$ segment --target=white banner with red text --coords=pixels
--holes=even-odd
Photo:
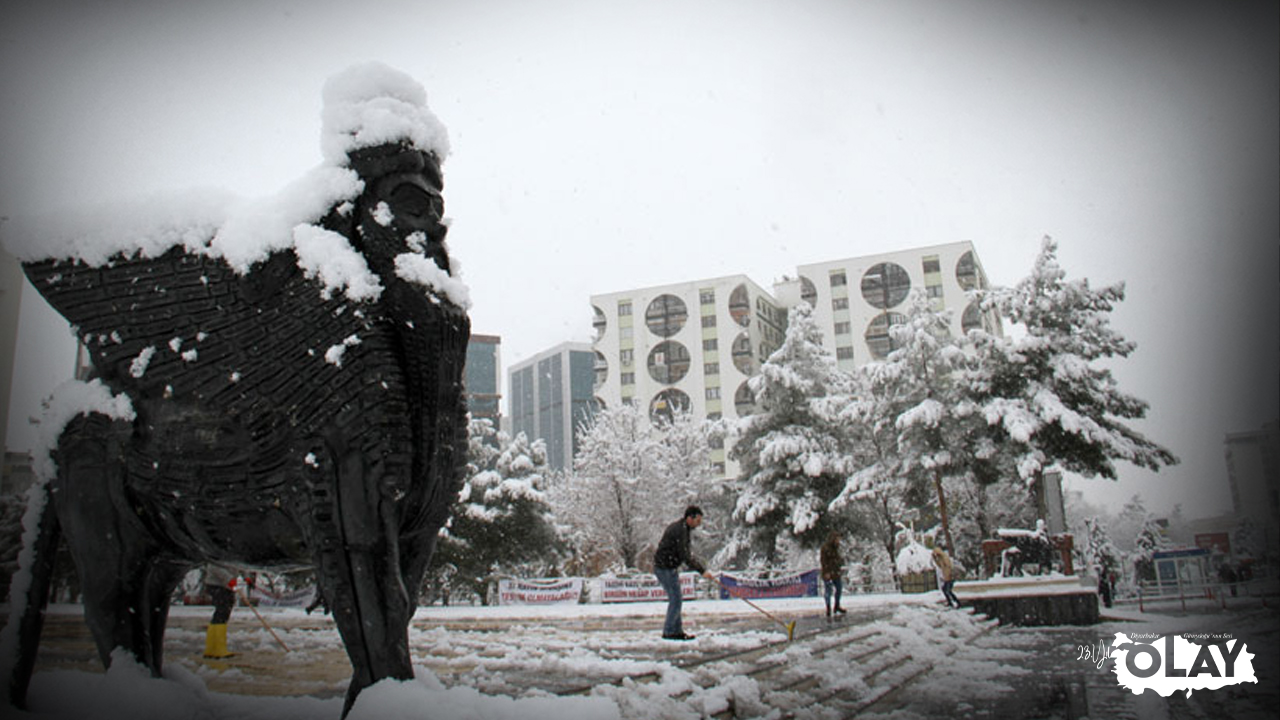
[[[599,579],[600,601],[605,603],[622,602],[665,601],[668,597],[654,575],[643,575],[625,578],[608,577]],[[682,599],[689,600],[696,598],[698,574],[689,572],[679,575]]]
[[[528,604],[532,605],[561,604],[577,604],[580,600],[583,583],[582,578],[551,578],[549,579],[500,579],[498,585],[500,605]]]

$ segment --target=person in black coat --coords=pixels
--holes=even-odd
[[[682,596],[679,579],[679,568],[686,564],[709,580],[715,577],[690,552],[691,532],[701,524],[703,517],[702,510],[696,506],[689,506],[681,519],[671,524],[665,529],[654,556],[654,573],[667,595],[668,603],[662,638],[674,640],[692,640],[695,636],[684,633],[682,625]]]

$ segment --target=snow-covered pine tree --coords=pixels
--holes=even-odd
[[[451,520],[442,534],[434,566],[457,568],[452,580],[487,602],[486,589],[498,573],[542,575],[555,564],[561,550],[544,487],[547,466],[545,443],[541,440],[530,442],[523,432],[513,438],[495,431],[490,420],[477,418],[470,423],[468,476]]]
[[[1166,546],[1163,528],[1154,518],[1149,517],[1144,523],[1134,541],[1134,550],[1130,557],[1134,567],[1137,580],[1155,580],[1155,571],[1153,554]]]
[[[1057,244],[1046,236],[1030,275],[1012,288],[996,288],[982,299],[984,309],[996,309],[1005,319],[1024,326],[1025,334],[997,337],[973,330],[980,360],[966,380],[988,426],[996,435],[994,446],[1008,454],[1020,477],[1031,487],[1040,481],[1044,469],[1055,465],[1087,477],[1116,478],[1115,461],[1120,460],[1153,470],[1179,462],[1173,454],[1123,423],[1146,416],[1147,403],[1120,390],[1110,371],[1097,363],[1105,359],[1128,356],[1136,346],[1110,327],[1108,314],[1124,297],[1124,283],[1098,289],[1090,288],[1087,279],[1068,281],[1057,260]]]
[[[1231,541],[1235,556],[1243,558],[1261,558],[1263,554],[1262,549],[1263,545],[1253,519],[1245,515],[1238,523],[1231,533]]]
[[[896,420],[900,412],[896,391],[897,377],[893,369],[880,361],[862,365],[848,377],[849,389],[847,397],[833,396],[827,403],[834,414],[847,449],[850,466],[855,469],[846,479],[842,489],[828,506],[834,511],[850,511],[853,515],[852,525],[855,533],[875,540],[884,552],[884,558],[897,580],[895,563],[897,528],[913,510],[929,502],[925,488],[913,485],[901,468],[902,460],[898,451]]]
[[[1099,518],[1086,518],[1085,523],[1087,535],[1085,552],[1087,567],[1092,571],[1098,572],[1105,577],[1114,572],[1118,572],[1121,568],[1121,554],[1110,538],[1104,522]]]
[[[1111,536],[1119,547],[1132,547],[1138,535],[1150,516],[1150,512],[1146,509],[1145,504],[1140,495],[1134,494],[1121,508],[1112,525]]]
[[[740,464],[740,473],[733,483],[738,497],[734,517],[741,523],[734,545],[772,565],[780,558],[780,539],[790,537],[806,548],[819,544],[832,529],[840,529],[839,520],[829,506],[839,493],[850,470],[849,459],[829,397],[848,395],[848,377],[837,368],[833,355],[822,346],[822,334],[813,320],[811,306],[802,302],[790,310],[788,329],[782,346],[771,355],[749,382],[758,410],[738,422],[732,455]]]
[[[956,550],[951,531],[944,482],[948,478],[963,478],[969,473],[963,450],[969,446],[977,415],[955,376],[971,359],[949,333],[949,313],[933,311],[923,291],[913,290],[908,299],[906,322],[894,326],[890,329],[896,348],[887,357],[885,376],[895,379],[893,383],[881,385],[893,395],[891,404],[898,412],[893,424],[897,432],[897,454],[900,472],[915,479],[915,485],[927,484],[932,487],[942,533],[949,553],[955,556]]]

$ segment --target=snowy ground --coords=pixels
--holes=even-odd
[[[686,629],[699,635],[692,643],[674,643],[658,638],[664,604],[422,608],[414,618],[410,639],[417,666],[415,682],[384,682],[365,691],[349,717],[370,718],[652,719],[718,717],[864,717],[906,720],[944,715],[956,718],[1137,718],[1274,717],[1280,664],[1277,611],[1243,598],[1226,611],[1208,601],[1195,601],[1183,612],[1179,603],[1111,610],[1102,624],[1088,627],[1006,629],[968,612],[945,610],[936,592],[923,595],[856,595],[845,600],[851,614],[840,623],[826,623],[817,598],[760,601],[759,605],[783,620],[799,619],[795,642],[787,644],[781,627],[740,601],[697,601],[686,604]],[[222,662],[201,659],[207,607],[175,607],[166,639],[166,677],[156,681],[130,662],[118,662],[103,675],[75,606],[52,607],[30,696],[31,713],[0,707],[0,717],[31,720],[189,718],[204,720],[306,720],[339,717],[350,668],[330,618],[290,609],[261,610],[289,652],[243,606],[234,612],[230,642],[238,656]],[[1079,658],[1084,647],[1105,644],[1117,632],[1182,633],[1233,632],[1254,652],[1259,684],[1196,692],[1191,699],[1133,695],[1119,688],[1110,667]]]

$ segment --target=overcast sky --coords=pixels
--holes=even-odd
[[[1273,0],[1219,2],[807,0],[696,2],[584,0],[482,2],[166,2],[159,0],[70,3],[15,3],[0,24],[0,216],[13,216],[177,188],[216,186],[250,197],[270,194],[320,162],[320,91],[326,78],[356,61],[379,60],[418,78],[451,136],[453,152],[444,165],[451,246],[471,290],[473,331],[501,336],[504,366],[566,340],[590,341],[590,294],[739,273],[765,286],[802,264],[961,240],[972,240],[992,283],[1009,286],[1027,274],[1044,234],[1058,239],[1064,269],[1097,285],[1125,281],[1129,295],[1112,320],[1139,348],[1113,368],[1122,388],[1151,402],[1151,413],[1135,426],[1182,457],[1183,464],[1158,474],[1122,466],[1122,481],[1073,481],[1096,502],[1119,502],[1140,492],[1150,508],[1199,516],[1230,510],[1222,443],[1224,433],[1252,429],[1280,415],[1280,257],[1280,94],[1277,5]],[[14,448],[33,436],[25,421],[45,392],[71,372],[70,341],[47,343],[42,336],[70,337],[34,293],[25,295],[9,436]]]

